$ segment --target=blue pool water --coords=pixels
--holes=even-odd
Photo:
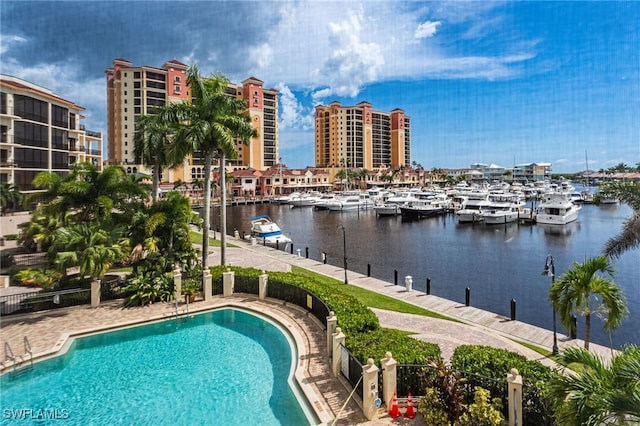
[[[237,309],[222,309],[177,320],[165,321],[76,339],[67,354],[34,364],[33,370],[18,374],[8,373],[0,377],[1,424],[149,425],[301,425],[310,423],[291,388],[296,356],[291,344],[281,329],[259,317]]]

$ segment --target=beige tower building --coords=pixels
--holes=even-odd
[[[159,68],[145,66],[139,67],[132,67],[130,62],[124,59],[114,59],[112,67],[106,70],[107,87],[108,163],[121,165],[130,173],[142,172],[148,174],[153,173],[140,164],[135,164],[134,147],[135,124],[138,117],[153,113],[153,108],[174,102],[190,101],[191,95],[187,82],[187,65],[175,60],[168,61]],[[231,96],[246,99],[248,112],[253,126],[258,130],[258,138],[253,139],[248,146],[238,142],[239,158],[228,162],[228,171],[245,168],[264,170],[276,164],[278,157],[278,130],[277,126],[278,108],[278,92],[273,89],[264,89],[262,80],[252,77],[244,81],[240,85],[230,84],[226,92]],[[180,180],[186,182],[204,178],[204,160],[195,156],[186,160],[182,167],[162,171],[161,182],[173,182]]]
[[[371,169],[383,167],[397,167],[410,165],[410,118],[400,109],[394,109],[391,113],[387,113],[373,110],[370,103],[364,101],[354,106],[343,107],[339,102],[332,102],[329,106],[319,105],[315,107],[315,167],[347,167]]]

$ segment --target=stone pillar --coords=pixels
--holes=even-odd
[[[507,375],[508,387],[508,426],[522,425],[522,378],[517,369],[513,368]]]
[[[231,268],[228,268],[226,272],[223,273],[223,296],[226,297],[232,296],[232,295],[234,291],[234,281],[235,277],[234,272],[229,269]]]
[[[376,400],[378,399],[378,368],[374,363],[374,359],[369,358],[366,365],[362,367],[363,369],[362,373],[363,377],[363,412],[368,420],[373,420],[376,416],[380,403],[376,404]]]
[[[267,293],[268,280],[268,276],[265,272],[264,269],[259,277],[259,299],[261,300],[265,300]]]
[[[340,327],[336,327],[336,331],[332,336],[332,372],[337,378],[340,373],[342,357],[342,353],[341,346],[344,342],[345,336],[342,332]]]
[[[176,264],[174,271],[173,269],[173,273],[174,287],[175,295],[175,299],[176,301],[180,300],[181,296],[182,281],[181,270]]]
[[[94,308],[98,307],[100,305],[101,293],[101,281],[96,279],[96,280],[91,281],[91,288],[90,292],[91,298],[91,307]]]
[[[397,393],[397,361],[392,356],[391,352],[386,352],[385,358],[381,359],[382,371],[383,394],[382,398],[387,407],[391,407],[393,395]]]
[[[331,356],[332,352],[333,334],[335,333],[337,325],[337,318],[334,312],[330,310],[327,320],[327,329],[326,333],[327,341],[327,351]]]
[[[208,268],[203,271],[203,296],[205,301],[209,300],[213,297],[212,290],[212,276],[209,269]]]

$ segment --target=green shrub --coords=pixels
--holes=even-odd
[[[442,358],[440,347],[436,344],[420,341],[411,337],[409,333],[395,329],[379,328],[377,330],[346,336],[345,343],[347,347],[355,357],[361,360],[366,360],[372,358],[377,361],[383,358],[387,351],[391,352],[394,359],[400,364],[424,364],[427,358]]]
[[[170,272],[167,273],[155,270],[144,270],[129,275],[126,280],[123,291],[127,293],[131,293],[127,301],[127,306],[147,305],[158,301],[165,302],[172,299],[174,290],[173,281],[173,274]]]
[[[17,234],[6,234],[2,237],[6,240],[9,241],[14,241],[18,239],[19,235]]]
[[[478,382],[478,378],[471,376],[467,379],[471,387],[478,385],[490,391],[492,397],[500,396],[507,400],[504,391],[506,387],[506,375],[515,367],[523,378],[523,420],[525,425],[531,425],[540,426],[553,424],[551,401],[546,395],[547,385],[555,373],[551,369],[536,361],[532,361],[521,355],[510,351],[486,346],[463,345],[456,348],[451,359],[451,366],[458,370],[496,379],[494,382],[488,381]],[[504,410],[503,414],[508,415]]]
[[[5,268],[5,267],[9,267],[15,265],[15,259],[13,254],[9,252],[3,251],[5,252],[0,253],[0,267]]]
[[[503,422],[503,415],[501,414],[502,404],[501,400],[499,398],[495,398],[491,401],[489,401],[490,395],[489,391],[480,387],[475,387],[474,398],[474,402],[468,407],[468,411],[461,416],[459,420],[460,426],[500,426]]]

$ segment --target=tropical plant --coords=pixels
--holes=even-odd
[[[9,183],[0,183],[0,213],[3,214],[9,206],[15,209],[21,203],[24,197],[17,185]]]
[[[137,163],[141,163],[153,169],[152,178],[152,199],[155,204],[159,196],[159,188],[160,176],[164,167],[173,167],[177,165],[167,154],[167,148],[176,130],[177,126],[173,123],[165,119],[171,105],[166,105],[156,109],[152,115],[144,115],[139,118],[136,123],[136,129],[134,137],[134,153]]]
[[[14,278],[22,284],[28,286],[39,287],[45,289],[50,289],[56,287],[63,275],[57,271],[48,269],[43,270],[39,269],[33,269],[29,268],[27,269],[23,269],[15,273]]]
[[[574,262],[571,268],[554,281],[549,293],[549,299],[560,318],[561,323],[570,330],[572,323],[572,314],[577,313],[585,316],[585,323],[584,348],[589,349],[591,325],[591,314],[596,313],[606,316],[604,323],[604,329],[609,331],[618,327],[628,313],[624,296],[620,287],[613,281],[597,274],[598,272],[613,275],[613,268],[606,256],[600,256],[589,259],[582,263]],[[598,296],[602,301],[598,305]]]
[[[418,408],[423,416],[428,416],[431,409],[435,409],[438,418],[442,412],[446,413],[449,423],[444,424],[456,424],[460,418],[467,410],[464,399],[464,395],[460,386],[464,381],[459,372],[446,365],[442,359],[431,359],[427,361],[427,366],[423,370],[422,379],[424,388],[426,394],[430,389],[432,394],[435,393],[436,398],[431,398],[430,406],[426,406],[420,402]]]
[[[117,227],[108,231],[97,224],[82,223],[58,228],[54,233],[54,240],[48,252],[55,254],[55,261],[59,271],[65,275],[69,267],[78,267],[80,276],[87,276],[91,279],[97,279],[103,277],[114,263],[122,259],[126,252],[124,243],[121,239],[122,229]]]
[[[247,145],[251,139],[258,136],[257,130],[253,128],[246,110],[246,101],[227,94],[229,80],[223,74],[216,74],[207,79],[201,77],[196,65],[191,65],[187,72],[187,82],[192,92],[192,103],[175,104],[170,113],[175,121],[186,123],[179,130],[170,146],[171,157],[177,161],[199,152],[204,156],[204,174],[203,251],[202,264],[206,269],[207,265],[209,238],[211,179],[211,168],[214,155],[220,159],[220,186],[223,190],[221,197],[221,205],[226,205],[225,180],[225,161],[227,157],[236,158],[238,154],[236,142],[238,139]],[[226,264],[226,209],[221,208],[221,264]]]
[[[629,345],[613,356],[610,362],[606,361],[585,349],[574,347],[567,348],[559,354],[558,361],[563,365],[572,366],[575,371],[567,371],[551,380],[550,391],[554,401],[556,421],[558,425],[574,426],[598,426],[606,424],[631,425],[640,423],[640,346]]]
[[[604,249],[604,255],[611,257],[618,257],[627,251],[631,250],[640,246],[640,183],[636,182],[621,181],[605,182],[596,196],[598,199],[602,197],[619,199],[622,202],[626,202],[634,210],[631,216],[625,220],[622,231],[619,235],[608,240]]]
[[[60,217],[70,214],[76,223],[82,223],[94,221],[125,222],[147,196],[146,191],[138,184],[127,177],[123,169],[118,166],[108,166],[101,173],[96,166],[88,162],[74,164],[68,176],[63,179],[59,175],[49,172],[43,172],[34,177],[33,186],[45,191],[31,194],[27,199],[28,202],[40,202],[39,210],[47,216]]]
[[[494,398],[490,401],[490,392],[487,390],[480,387],[475,387],[474,394],[474,402],[468,406],[468,411],[461,416],[459,420],[460,426],[499,426],[503,424],[503,417],[501,412],[502,404],[500,398]]]
[[[150,267],[135,273],[130,274],[125,281],[124,291],[131,294],[127,301],[127,306],[147,305],[159,301],[169,301],[173,296],[173,281],[171,272],[164,272],[162,268],[154,268]]]

